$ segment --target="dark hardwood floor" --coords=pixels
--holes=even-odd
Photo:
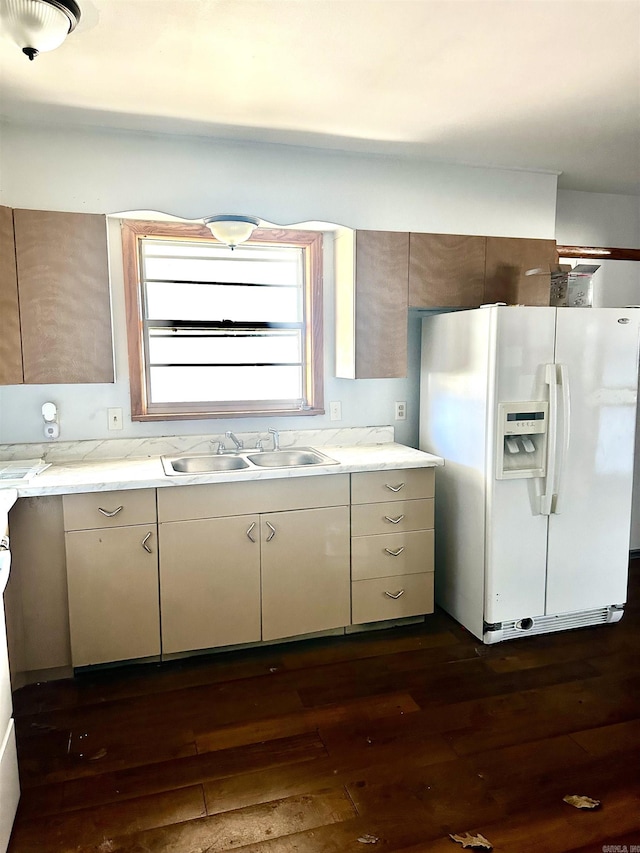
[[[443,613],[437,613],[424,624],[345,637],[320,639],[173,662],[89,673],[72,680],[30,686],[15,693],[15,705],[23,792],[9,853],[209,853],[239,849],[247,853],[348,853],[370,849],[410,853],[462,850],[448,834],[482,833],[499,853],[563,853],[640,848],[640,561],[632,561],[630,602],[621,624],[484,646]],[[577,810],[562,801],[566,794],[582,794],[602,801],[596,811]]]

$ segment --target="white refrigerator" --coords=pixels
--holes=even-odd
[[[436,602],[484,643],[620,620],[626,602],[638,376],[640,309],[491,306],[485,308],[432,315],[423,319],[420,414],[420,448],[446,459],[438,474],[436,506]]]

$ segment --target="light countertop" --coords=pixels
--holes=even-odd
[[[160,456],[139,458],[111,459],[55,463],[23,485],[17,486],[17,497],[23,497],[132,489],[169,487],[174,486],[316,476],[320,475],[369,471],[442,466],[445,462],[442,458],[393,442],[379,444],[350,446],[321,446],[322,453],[334,460],[337,464],[290,468],[256,468],[201,474],[164,475]],[[15,489],[0,490],[0,511],[5,499],[10,507],[15,499]]]

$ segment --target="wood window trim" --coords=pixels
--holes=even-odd
[[[557,245],[557,251],[559,258],[568,258],[612,260],[640,261],[640,249],[621,248],[613,247],[591,247],[568,245]]]
[[[295,410],[285,407],[284,401],[275,400],[256,411],[251,401],[233,401],[229,403],[179,404],[167,404],[162,412],[149,410],[144,356],[143,313],[140,288],[141,272],[140,239],[147,237],[216,242],[208,228],[202,224],[137,220],[121,220],[126,318],[131,403],[131,417],[133,421],[152,421],[275,416],[310,416],[324,414],[323,381],[322,232],[289,229],[257,229],[247,242],[268,245],[286,245],[304,248],[305,275],[304,279],[305,303],[312,317],[305,316],[305,386],[313,391],[313,397],[305,409]]]

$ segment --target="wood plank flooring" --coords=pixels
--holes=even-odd
[[[103,670],[68,680],[25,687],[14,695],[23,794],[8,853],[277,853],[360,853],[368,849],[393,853],[436,853],[461,849],[448,834],[482,833],[499,853],[592,853],[640,846],[640,561],[631,561],[630,601],[621,624],[484,646],[441,611],[420,625],[232,652],[168,663]],[[601,800],[600,810],[578,811],[563,802],[563,795],[578,793]]]

